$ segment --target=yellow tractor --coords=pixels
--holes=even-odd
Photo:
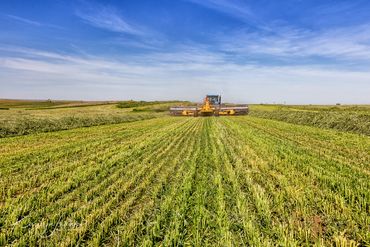
[[[248,114],[249,109],[247,105],[227,105],[221,104],[221,95],[207,95],[204,100],[203,104],[201,105],[187,107],[181,106],[175,106],[170,108],[170,114],[176,116],[195,116],[193,117],[202,116],[225,116],[240,115],[244,115]]]

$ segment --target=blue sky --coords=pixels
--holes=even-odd
[[[206,93],[220,93],[229,102],[304,104],[357,103],[370,103],[370,1],[364,0],[281,0],[131,0],[111,1],[69,0],[32,1],[4,0],[0,2],[0,98],[69,99],[99,100],[122,99],[165,100],[171,99],[200,100]]]

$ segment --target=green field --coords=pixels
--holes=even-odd
[[[307,109],[303,107],[251,106],[251,116],[198,118],[170,117],[164,112],[149,109],[163,109],[163,105],[146,105],[141,108],[118,108],[113,104],[55,109],[22,110],[12,109],[0,111],[0,130],[11,124],[15,126],[25,120],[40,120],[34,130],[23,133],[4,134],[0,141],[0,245],[31,246],[121,245],[126,246],[178,245],[199,246],[370,246],[370,139],[366,119],[358,125],[365,132],[310,123],[301,124],[272,120],[266,115],[258,117],[256,112],[297,111],[304,117],[302,112],[309,111],[338,113],[335,109]],[[135,121],[110,122],[104,121],[85,127],[64,123],[64,128],[43,129],[44,121],[52,120],[56,123],[72,116],[87,119],[136,116]],[[369,108],[342,110],[368,113]]]
[[[347,105],[343,106],[339,105],[334,106],[312,105],[253,105],[251,108],[251,115],[262,118],[273,119],[286,122],[332,129],[351,132],[370,136],[370,105]]]
[[[81,101],[77,102],[71,101],[33,101],[11,100],[0,100],[0,108],[7,110],[0,110],[0,138],[10,136],[25,135],[33,133],[48,132],[101,125],[123,123],[165,116],[170,103],[163,102],[153,105],[137,107],[134,108],[132,107],[121,109],[119,103],[115,102],[85,102]],[[138,105],[130,101],[133,106]]]

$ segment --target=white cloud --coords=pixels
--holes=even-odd
[[[13,15],[6,15],[7,18],[15,20],[21,22],[32,25],[36,26],[40,26],[43,25],[39,22],[31,20],[17,16]]]
[[[287,26],[277,26],[272,28],[273,32],[239,32],[232,35],[226,36],[222,34],[217,37],[219,45],[222,50],[235,53],[238,55],[254,55],[258,54],[271,56],[273,58],[291,58],[294,63],[299,59],[310,58],[314,57],[319,58],[331,58],[340,61],[368,61],[370,64],[370,25],[365,25],[355,26],[316,31],[294,28]]]
[[[33,20],[18,16],[14,15],[6,14],[8,15],[2,15],[6,18],[10,20],[16,21],[22,23],[29,25],[40,27],[47,27],[51,28],[64,29],[61,27],[56,25],[45,23],[43,23]]]
[[[187,41],[185,46],[178,40],[167,37],[162,33],[154,33],[132,23],[111,7],[83,2],[84,6],[74,13],[84,22],[95,27],[126,35],[117,35],[95,43],[100,49],[95,51],[104,54],[104,47],[114,47],[118,52],[114,56],[124,55],[118,59],[104,55],[98,56],[78,51],[83,55],[69,54],[0,45],[0,97],[52,98],[69,99],[173,99],[198,100],[208,93],[222,93],[227,101],[247,102],[328,103],[369,103],[370,87],[370,71],[363,69],[370,64],[370,25],[366,24],[355,26],[313,30],[294,27],[280,20],[262,26],[258,21],[258,16],[241,0],[184,0],[221,12],[245,22],[252,22],[258,31],[242,30],[226,31],[209,38],[208,44],[191,43]],[[7,19],[35,26],[45,26],[46,24],[16,16],[8,15]],[[128,50],[128,46],[134,52],[126,53],[119,50]],[[339,7],[334,13],[341,12]]]
[[[244,30],[234,30],[234,33],[221,33],[217,35],[218,44],[216,46],[222,50],[228,52],[234,52],[236,56],[265,55],[271,56],[274,59],[284,59],[288,58],[297,59],[317,57],[338,59],[338,61],[363,60],[370,61],[370,24],[366,23],[361,24],[322,28],[308,29],[293,26],[286,22],[278,19],[274,20],[272,19],[267,22],[260,19],[258,13],[251,9],[245,1],[235,0],[185,0],[229,15],[247,21],[252,22],[256,31]],[[355,14],[354,7],[358,10],[358,3],[340,3],[335,5],[323,4],[319,5],[315,8],[307,10],[311,15],[321,20],[329,14],[342,15]]]
[[[1,90],[0,97],[17,97],[17,95],[25,95],[30,98],[109,99],[172,99],[199,100],[207,93],[223,93],[226,101],[243,102],[253,102],[321,103],[368,103],[368,96],[370,92],[370,72],[366,71],[362,72],[347,70],[341,70],[328,67],[300,66],[266,66],[246,64],[237,64],[228,62],[222,54],[209,52],[200,49],[183,47],[181,51],[173,52],[148,54],[144,56],[134,56],[128,57],[124,60],[114,60],[101,57],[89,56],[74,56],[27,49],[18,49],[16,55],[1,56],[0,61],[0,84]]]
[[[122,33],[126,33],[136,35],[143,35],[144,33],[140,28],[129,23],[122,18],[119,14],[117,10],[112,7],[106,6],[93,6],[89,5],[83,9],[76,11],[76,15],[87,23],[91,25],[96,27],[114,32]]]
[[[233,17],[244,20],[250,20],[254,18],[254,15],[247,5],[243,2],[239,0],[184,0],[190,2],[221,12]]]

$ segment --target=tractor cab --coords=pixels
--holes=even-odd
[[[208,100],[210,104],[210,105],[215,106],[220,106],[221,104],[221,96],[219,95],[207,95],[206,97]]]

